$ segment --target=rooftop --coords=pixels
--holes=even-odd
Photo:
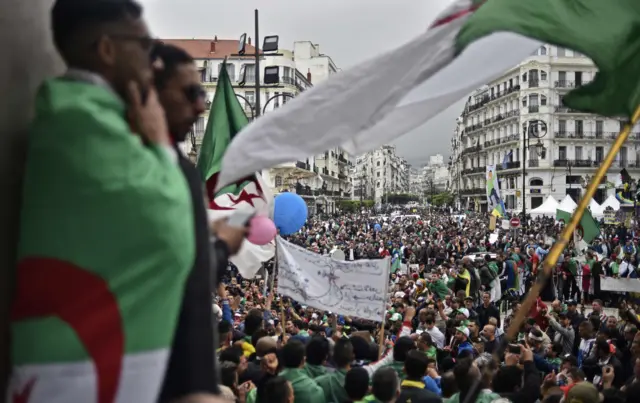
[[[162,42],[182,48],[195,59],[222,59],[238,53],[239,40],[219,39],[216,38],[210,39],[161,39]],[[255,47],[250,45],[251,41],[249,37],[245,50],[248,55],[242,58],[251,58],[255,51]],[[240,56],[232,56],[235,58],[241,58]]]

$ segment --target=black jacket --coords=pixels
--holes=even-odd
[[[478,317],[478,323],[480,328],[482,328],[489,323],[489,318],[493,317],[497,319],[497,326],[500,327],[501,322],[499,309],[492,304],[486,307],[482,304],[476,308],[476,310]]]
[[[215,348],[217,344],[217,331],[214,333],[214,319],[211,306],[216,274],[212,272],[212,259],[226,263],[227,255],[223,252],[216,257],[210,242],[210,233],[203,192],[203,184],[199,173],[194,165],[178,150],[180,167],[188,183],[192,199],[195,223],[196,245],[196,255],[194,264],[186,283],[179,317],[159,402],[167,402],[194,393],[218,393]]]

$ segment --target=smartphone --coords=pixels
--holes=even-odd
[[[228,218],[228,224],[233,227],[240,228],[244,228],[248,226],[251,219],[254,215],[254,212],[242,211],[236,211]]]
[[[508,348],[508,352],[512,354],[521,354],[521,346],[517,344],[509,344]]]

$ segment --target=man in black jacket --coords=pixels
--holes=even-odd
[[[209,401],[205,396],[219,394],[215,358],[216,335],[211,307],[212,293],[227,264],[228,257],[238,251],[247,230],[229,227],[225,221],[218,221],[210,229],[206,210],[202,178],[190,160],[176,146],[180,167],[188,183],[192,198],[196,238],[196,256],[193,268],[186,283],[179,319],[159,402],[165,402],[194,397],[198,401]],[[156,65],[156,85],[160,100],[165,110],[168,126],[176,144],[183,141],[200,115],[204,112],[205,92],[200,83],[198,71],[192,58],[180,48],[158,43],[153,54]]]
[[[499,311],[491,302],[491,295],[487,292],[483,292],[482,297],[482,304],[476,308],[476,311],[480,328],[484,328],[489,323],[489,319],[492,317],[496,318],[497,322],[497,327],[500,327],[501,320]]]

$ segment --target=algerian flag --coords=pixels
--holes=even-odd
[[[595,219],[592,217],[591,212],[586,208],[577,227],[575,235],[580,239],[587,243],[591,242],[600,235],[600,231],[599,226]],[[556,212],[556,220],[562,221],[567,225],[571,219],[573,213],[566,212],[558,209]]]
[[[208,218],[212,221],[229,216],[238,209],[246,209],[259,212],[266,215],[270,214],[273,202],[273,197],[268,186],[263,182],[260,174],[254,173],[216,192],[215,190],[223,156],[227,149],[239,131],[249,123],[245,113],[236,96],[224,62],[221,68],[215,95],[209,111],[209,116],[198,160],[197,167],[206,183],[206,192],[209,203]],[[244,278],[253,278],[260,268],[262,263],[272,258],[275,253],[275,245],[258,246],[245,240],[238,254],[230,258]]]
[[[637,31],[640,2],[629,0],[610,2],[599,0],[490,0],[485,3],[479,0],[451,0],[451,4],[426,32],[401,46],[334,76],[249,126],[229,148],[223,162],[220,182],[229,183],[257,170],[322,152],[333,147],[342,146],[349,153],[358,155],[389,142],[429,121],[454,103],[468,96],[476,89],[499,76],[538,50],[543,41],[579,51],[594,60],[600,71],[592,82],[567,94],[565,100],[569,107],[598,114],[630,117],[634,108],[640,103],[640,59],[637,51],[640,41]],[[407,102],[407,95],[418,86],[422,97],[409,97],[414,103]]]
[[[32,125],[23,184],[15,294],[11,310],[11,357],[13,368],[7,397],[8,402],[57,403],[85,402],[98,403],[155,402],[166,371],[167,359],[175,333],[186,280],[193,266],[195,253],[195,239],[192,201],[186,181],[175,159],[162,147],[145,145],[130,129],[124,118],[126,106],[114,92],[101,86],[68,79],[52,79],[43,84],[36,99],[37,113]]]

